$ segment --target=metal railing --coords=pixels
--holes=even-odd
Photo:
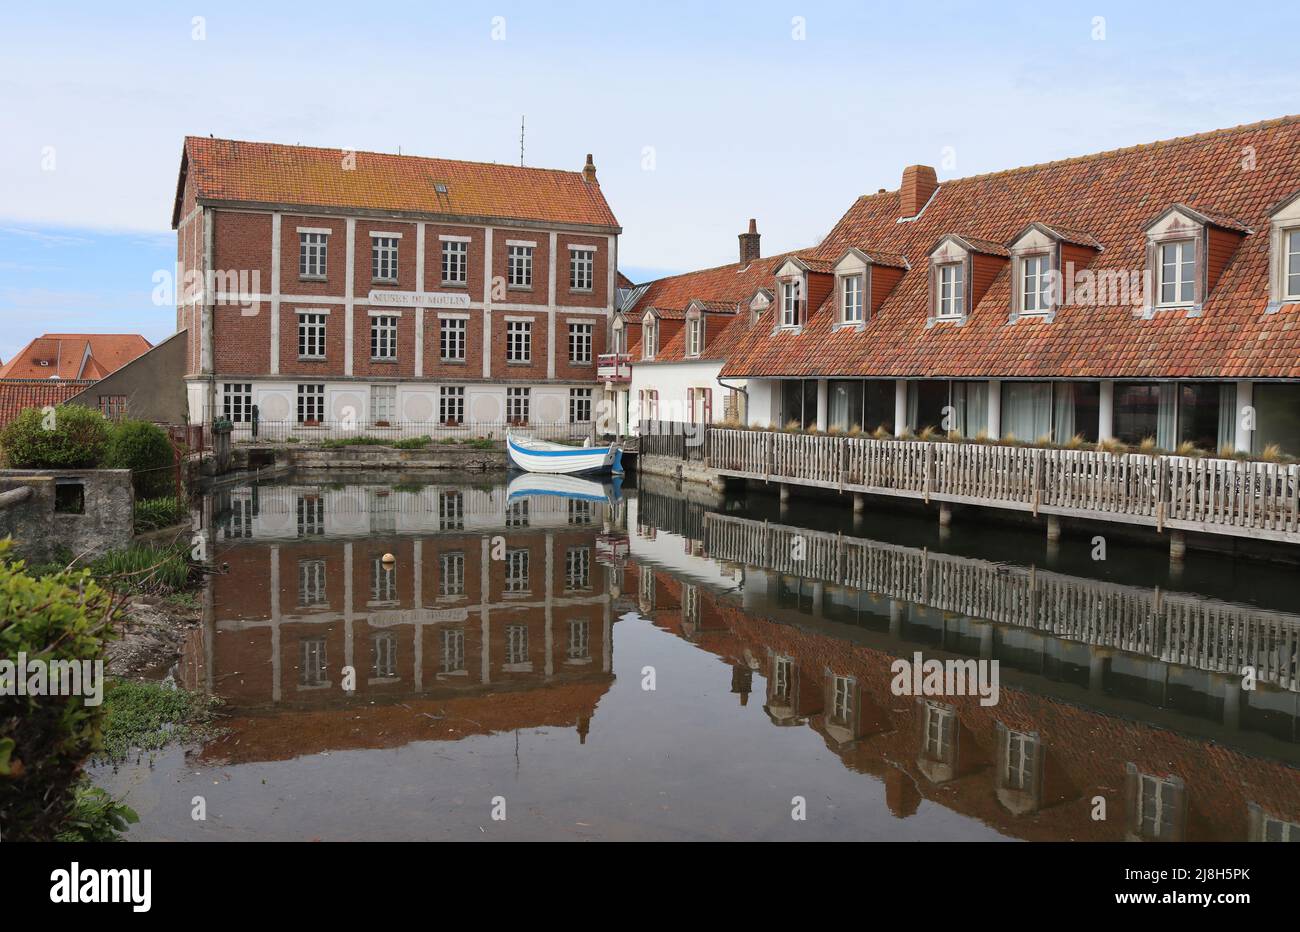
[[[513,431],[516,435],[562,442],[570,441],[579,442],[594,436],[595,421],[565,422],[474,422],[449,423],[422,421],[369,422],[353,420],[326,420],[310,422],[262,420],[256,423],[240,422],[234,424],[231,437],[235,443],[295,443],[310,444],[325,441],[349,440],[355,442],[371,439],[381,443],[427,438],[433,442],[448,442],[478,440],[503,441],[508,431]]]

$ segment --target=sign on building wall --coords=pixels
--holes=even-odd
[[[369,303],[378,306],[447,308],[468,308],[471,302],[468,294],[423,293],[400,291],[378,291],[372,290],[369,294]]]

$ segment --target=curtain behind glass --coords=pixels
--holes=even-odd
[[[1020,441],[1035,442],[1038,438],[1051,435],[1052,401],[1052,388],[1050,383],[1040,382],[1004,382],[1002,388],[1002,428],[1004,437],[1009,435]]]
[[[850,396],[848,383],[843,382],[832,382],[830,388],[830,409],[828,426],[847,430],[850,425],[850,417],[849,406]]]
[[[915,429],[918,421],[919,409],[919,384],[915,381],[907,381],[907,427]]]
[[[1171,450],[1177,446],[1176,399],[1177,386],[1173,383],[1160,383],[1159,388],[1159,401],[1158,406],[1156,443],[1159,448]]]
[[[1235,449],[1236,431],[1236,383],[1220,383],[1219,390],[1218,436],[1218,446],[1221,450],[1225,446]]]
[[[1053,440],[1059,444],[1065,444],[1073,437],[1076,431],[1075,420],[1075,384],[1071,382],[1062,382],[1054,384],[1054,403]]]
[[[962,395],[964,402],[964,410],[959,411],[958,427],[964,437],[973,438],[987,429],[988,401],[988,384],[984,382],[965,382]]]

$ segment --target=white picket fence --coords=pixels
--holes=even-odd
[[[1144,525],[1300,543],[1300,467],[1289,464],[1135,453],[1115,454],[1092,450],[1046,449],[980,444],[798,434],[710,428],[706,450],[708,464],[722,475],[864,493],[888,495]]]

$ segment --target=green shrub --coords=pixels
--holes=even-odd
[[[418,437],[406,438],[393,442],[392,446],[397,449],[407,450],[414,449],[422,449],[427,446],[432,442],[432,438],[427,435],[422,435]]]
[[[388,446],[392,444],[390,440],[363,435],[341,438],[329,438],[319,442],[322,448],[332,449],[358,445],[367,445]]]
[[[136,496],[146,498],[160,497],[174,492],[174,453],[166,432],[155,424],[146,421],[127,419],[115,425],[110,432],[104,463],[108,468],[131,469]]]
[[[74,809],[84,761],[97,748],[103,717],[103,705],[86,705],[86,696],[0,696],[0,830],[5,840],[50,840],[65,828]],[[112,636],[113,598],[84,571],[67,571],[36,579],[26,573],[21,562],[4,559],[10,543],[0,541],[0,657],[15,661],[21,651],[29,660],[62,661],[102,659],[104,642]]]
[[[189,582],[191,569],[186,546],[180,545],[167,548],[139,546],[110,551],[94,560],[89,567],[91,575],[103,586],[116,592],[134,594],[169,594],[185,588]]]
[[[216,698],[154,682],[115,680],[105,689],[103,735],[98,759],[113,763],[122,763],[133,751],[155,752],[174,743],[209,736],[217,730],[212,724],[213,709],[221,703]]]
[[[173,496],[137,500],[135,504],[134,521],[135,531],[139,532],[169,527],[183,522],[188,515],[188,507],[184,501]]]
[[[0,447],[9,466],[15,468],[47,469],[66,468],[94,468],[102,465],[107,450],[110,432],[109,424],[99,412],[80,405],[59,405],[48,415],[38,408],[26,409],[0,432]]]
[[[88,779],[84,778],[76,788],[72,809],[62,828],[54,838],[60,842],[113,842],[121,840],[120,835],[127,830],[129,824],[137,823],[139,818],[135,811],[116,800],[102,789],[91,784]]]

